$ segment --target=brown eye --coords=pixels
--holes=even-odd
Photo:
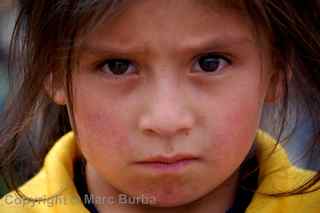
[[[134,69],[132,64],[129,60],[121,59],[113,59],[105,61],[101,67],[102,72],[111,73],[111,75],[126,75],[131,73]]]
[[[212,54],[208,54],[200,57],[197,63],[197,67],[200,67],[197,69],[200,69],[206,72],[215,72],[220,70],[230,63],[229,60],[226,59],[222,56]]]

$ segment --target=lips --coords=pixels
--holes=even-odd
[[[199,160],[199,157],[193,156],[195,155],[185,154],[175,154],[177,155],[168,156],[160,155],[151,157],[141,161],[139,161],[136,163],[145,164],[159,163],[166,164],[174,164],[182,161],[186,161]]]
[[[178,174],[182,172],[187,171],[186,169],[188,168],[192,168],[192,165],[196,165],[196,163],[199,163],[200,158],[196,156],[188,154],[177,154],[175,155],[168,156],[162,155],[154,156],[135,163],[136,167],[145,171],[149,171],[153,173],[153,174],[157,173],[164,174]]]

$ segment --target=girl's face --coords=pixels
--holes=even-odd
[[[189,0],[179,1],[161,0],[163,1],[133,1],[123,12],[112,19],[107,20],[87,36],[80,52],[79,70],[73,75],[74,95],[74,114],[78,135],[79,148],[87,160],[89,185],[99,185],[99,189],[111,194],[126,193],[132,196],[142,196],[155,199],[158,206],[175,206],[185,204],[217,191],[224,187],[229,187],[232,195],[236,182],[237,170],[251,148],[259,122],[262,106],[268,90],[270,79],[268,72],[271,68],[270,57],[267,49],[258,46],[253,34],[250,22],[232,9],[224,9],[215,5],[208,6],[202,1]]]

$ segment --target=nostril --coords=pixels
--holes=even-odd
[[[152,136],[157,135],[157,134],[154,130],[150,129],[144,129],[143,132],[145,135]]]
[[[143,134],[151,136],[155,136],[155,135],[168,138],[169,137],[173,137],[178,135],[183,136],[189,136],[189,135],[194,127],[195,123],[194,117],[191,112],[187,113],[175,112],[176,113],[171,112],[170,114],[166,113],[156,113],[144,114],[140,119],[138,125],[140,130]]]
[[[178,135],[183,136],[189,136],[191,131],[192,127],[188,127],[184,126],[185,127],[180,126],[170,125],[163,125],[157,124],[159,125],[153,125],[146,127],[145,125],[145,127],[141,129],[143,133],[144,134],[150,136],[170,137],[173,137]]]

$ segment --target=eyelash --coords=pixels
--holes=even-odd
[[[97,65],[96,68],[96,69],[104,74],[107,72],[102,70],[105,69],[103,68],[112,62],[120,61],[125,62],[123,61],[128,62],[130,67],[134,67],[133,69],[137,70],[136,69],[137,65],[131,61],[127,59],[119,58],[111,58],[113,59],[109,59],[105,60]],[[119,80],[125,78],[124,75],[118,75],[112,74],[108,74],[108,78],[115,79],[115,80]],[[129,74],[125,74],[126,77]]]
[[[195,62],[193,63],[196,64],[198,67],[199,65],[200,70],[210,75],[216,75],[216,74],[221,72],[221,69],[222,69],[223,71],[224,67],[216,71],[212,72],[205,72],[206,71],[202,69],[199,64],[201,57],[211,57],[211,59],[216,58],[214,59],[223,60],[225,62],[224,66],[232,65],[232,60],[230,59],[231,57],[226,55],[226,54],[217,53],[211,52],[204,54],[199,56],[194,59]]]
[[[222,59],[225,63],[223,64],[227,66],[232,64],[232,61],[229,56],[226,56],[226,54],[214,53],[207,53],[196,57],[193,61],[193,67],[195,64],[197,68],[194,70],[201,70],[196,72],[204,71],[204,72],[209,74],[210,75],[214,75],[221,72],[221,69],[223,70],[224,68],[225,67],[219,69],[219,70],[211,72],[207,72],[200,67],[199,63],[202,57],[208,57],[207,59],[211,57],[211,59],[216,59],[220,60],[219,63]],[[122,62],[128,63],[128,67],[132,69],[134,69],[134,73],[135,73],[137,69],[137,64],[127,59],[119,58],[111,58],[113,59],[109,59],[105,60],[97,65],[96,69],[104,73],[107,71],[103,71],[104,67],[109,65],[108,70],[110,67],[110,63],[120,62],[124,63]],[[116,80],[118,79],[122,79],[126,78],[130,75],[133,75],[131,74],[118,74],[120,75],[113,74],[109,74],[108,78],[111,78]],[[221,66],[219,65],[218,69]]]

